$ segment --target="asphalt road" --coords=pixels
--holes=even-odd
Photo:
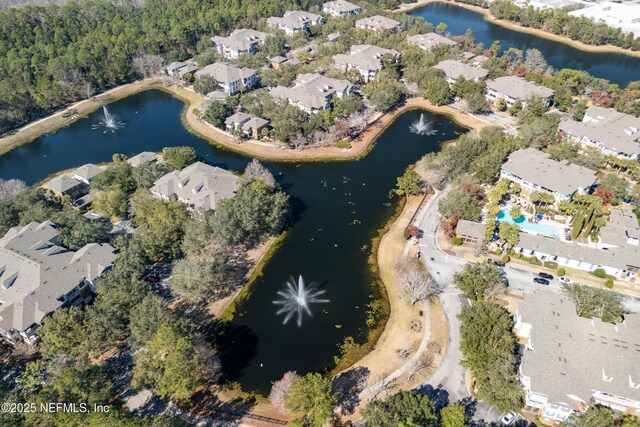
[[[498,423],[502,414],[485,404],[473,400],[465,384],[466,369],[461,366],[462,355],[460,349],[459,321],[457,317],[463,306],[468,305],[468,301],[452,283],[453,275],[462,268],[466,261],[444,253],[439,246],[436,238],[439,227],[438,201],[443,193],[438,193],[429,200],[417,221],[422,234],[417,243],[420,247],[421,258],[434,279],[440,283],[444,289],[440,297],[448,321],[449,333],[449,343],[444,361],[428,380],[417,389],[431,396],[438,406],[461,401],[469,408],[469,415],[473,414],[473,419],[488,424]],[[504,270],[511,289],[522,291],[527,295],[541,289],[562,294],[562,284],[556,277],[547,286],[532,282],[537,273],[509,266],[505,266]],[[622,295],[625,306],[632,312],[640,312],[640,299]]]

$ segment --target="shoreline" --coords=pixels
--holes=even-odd
[[[455,123],[470,130],[479,129],[487,124],[449,106],[435,106],[422,97],[407,98],[397,107],[381,116],[369,125],[362,134],[352,141],[350,149],[340,149],[334,146],[297,150],[265,144],[250,140],[238,144],[234,138],[199,119],[195,112],[205,101],[204,97],[190,90],[175,85],[166,77],[155,77],[119,86],[92,98],[80,101],[68,107],[78,109],[78,115],[63,119],[62,114],[66,109],[26,125],[13,134],[0,139],[0,156],[39,137],[66,127],[90,114],[103,106],[135,94],[148,90],[160,90],[168,93],[186,103],[180,117],[184,127],[191,133],[220,148],[268,161],[345,161],[356,160],[366,155],[373,147],[378,137],[402,114],[411,110],[422,109],[435,113],[445,115]]]
[[[392,13],[407,13],[419,9],[432,3],[437,3],[450,4],[482,14],[485,21],[492,23],[511,30],[529,34],[568,45],[576,49],[587,52],[602,53],[615,53],[622,54],[633,57],[640,57],[640,51],[635,51],[612,45],[591,45],[568,37],[547,32],[540,29],[530,27],[526,27],[517,22],[499,19],[494,17],[489,10],[479,6],[462,3],[451,0],[419,0],[415,3],[401,5],[398,9],[388,11]]]

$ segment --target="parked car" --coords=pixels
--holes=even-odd
[[[502,424],[503,425],[508,426],[512,424],[516,418],[517,415],[513,412],[512,412],[505,414],[500,420]]]
[[[496,261],[493,263],[497,266],[502,268],[505,267],[505,263],[501,261]]]
[[[550,274],[542,272],[539,272],[538,275],[540,277],[549,280],[553,280],[554,278],[555,277]]]
[[[551,283],[547,280],[539,277],[534,277],[533,280],[535,283],[543,285],[547,285],[547,286]]]
[[[572,280],[565,277],[561,277],[560,276],[559,281],[566,284],[571,284],[573,283]]]

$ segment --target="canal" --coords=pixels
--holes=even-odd
[[[593,76],[607,79],[623,88],[631,81],[640,80],[640,57],[632,56],[619,53],[589,52],[577,49],[567,44],[526,33],[512,30],[502,26],[486,21],[483,14],[449,3],[435,2],[413,11],[410,15],[424,17],[426,21],[436,25],[441,22],[445,23],[448,27],[447,31],[453,35],[462,35],[470,27],[477,42],[482,42],[488,49],[495,40],[500,40],[502,49],[516,48],[525,51],[532,48],[539,49],[550,65],[557,69],[568,68],[587,71]]]

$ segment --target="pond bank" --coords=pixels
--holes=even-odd
[[[197,112],[205,100],[203,96],[189,89],[173,84],[172,80],[166,77],[154,77],[117,87],[94,97],[79,102],[67,108],[77,110],[77,114],[67,118],[62,117],[65,109],[44,118],[26,125],[14,133],[0,139],[0,155],[41,136],[65,127],[95,111],[102,106],[145,90],[158,89],[168,92],[184,101],[186,105],[182,115],[183,125],[193,134],[219,147],[263,160],[278,161],[308,161],[351,160],[360,158],[368,153],[377,137],[400,115],[407,111],[420,108],[433,112],[446,115],[456,123],[471,129],[478,129],[487,125],[464,113],[447,106],[435,106],[423,98],[416,97],[407,99],[396,108],[377,118],[361,135],[351,142],[351,149],[340,149],[334,146],[295,150],[256,141],[246,141],[239,144],[234,137],[217,129],[199,118]]]
[[[579,50],[587,52],[606,53],[619,53],[635,57],[640,57],[640,51],[635,51],[612,45],[592,45],[563,36],[547,32],[543,30],[524,26],[516,22],[495,18],[488,9],[477,6],[450,0],[418,0],[416,3],[402,4],[398,9],[390,10],[391,13],[408,13],[416,10],[433,3],[439,3],[450,4],[482,14],[486,21],[499,26],[515,31],[532,35],[565,44]],[[437,25],[438,21],[431,24]]]

